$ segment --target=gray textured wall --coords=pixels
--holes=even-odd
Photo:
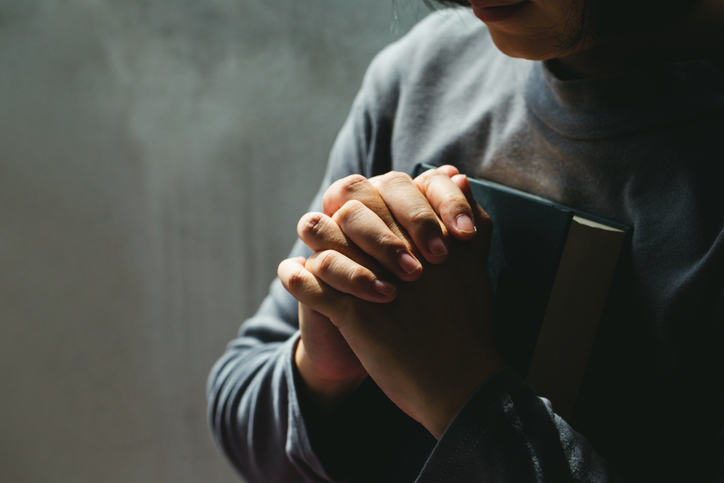
[[[212,444],[205,420],[205,380],[209,369],[244,318],[253,313],[274,273],[295,238],[294,226],[317,187],[330,145],[373,54],[399,35],[391,31],[392,0],[0,0],[0,409],[0,482],[217,482],[238,480]],[[417,0],[404,0],[400,8],[400,31],[425,14]]]

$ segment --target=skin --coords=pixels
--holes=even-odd
[[[561,80],[567,80],[608,76],[647,66],[668,62],[720,58],[724,47],[724,0],[705,0],[691,10],[688,15],[657,32],[639,31],[618,37],[599,40],[585,39],[575,45],[568,45],[567,39],[577,32],[580,23],[577,19],[581,9],[582,0],[528,0],[516,14],[505,20],[486,24],[493,40],[500,51],[512,57],[551,61],[549,67]],[[469,0],[473,7],[500,3],[508,0]]]
[[[486,23],[491,36],[497,48],[508,56],[533,60],[545,60],[568,55],[584,46],[563,46],[568,38],[577,31],[580,24],[577,19],[580,14],[581,0],[529,0],[513,15],[506,19]],[[510,5],[517,2],[508,0],[469,0],[475,13],[481,7],[497,5]]]
[[[281,262],[278,273],[287,290],[300,301],[300,321],[301,339],[295,355],[297,365],[320,411],[331,411],[355,390],[368,374],[397,405],[439,438],[452,420],[479,385],[505,366],[493,342],[490,321],[490,289],[485,270],[491,226],[489,218],[472,199],[467,179],[451,167],[426,173],[414,181],[404,174],[392,173],[368,181],[352,176],[339,181],[329,189],[323,206],[332,216],[317,213],[305,215],[299,223],[300,238],[317,252],[307,260],[299,258]],[[410,273],[401,270],[395,258],[401,249],[420,260],[420,269]],[[374,290],[374,282],[384,277],[395,281],[399,289],[387,296]],[[445,247],[445,254],[418,251],[414,239],[424,248],[441,238]],[[363,207],[357,198],[364,199],[375,209]],[[402,275],[407,280],[403,283],[395,275]]]
[[[298,236],[316,253],[308,259],[289,259],[281,263],[277,274],[288,291],[300,302],[299,311],[301,337],[294,358],[311,400],[319,412],[333,412],[340,403],[352,395],[366,378],[371,376],[392,401],[439,438],[476,389],[504,367],[490,331],[490,290],[484,269],[491,226],[483,210],[473,201],[466,178],[451,165],[425,173],[414,180],[402,173],[391,173],[368,180],[355,175],[334,183],[324,195],[323,213],[308,213],[298,223]],[[635,68],[644,63],[717,56],[722,50],[723,1],[707,0],[687,17],[656,36],[640,33],[595,44],[591,40],[562,51],[559,40],[579,28],[570,12],[577,12],[577,0],[531,0],[512,17],[489,25],[490,34],[499,49],[510,56],[549,61],[549,67],[562,79],[605,76]]]

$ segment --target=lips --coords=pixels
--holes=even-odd
[[[485,0],[469,0],[472,6],[473,13],[481,20],[484,22],[495,22],[504,20],[514,15],[530,1],[526,0],[511,4],[500,4],[498,0],[487,1]]]

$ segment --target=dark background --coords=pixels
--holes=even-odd
[[[295,239],[295,223],[316,192],[329,150],[372,56],[427,13],[421,0],[401,1],[396,24],[391,0],[0,0],[0,473],[2,482],[230,482],[238,480],[213,445],[206,423],[205,381],[209,370],[243,320],[254,312],[277,268]]]

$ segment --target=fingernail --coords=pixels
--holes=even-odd
[[[406,252],[402,252],[399,257],[398,262],[402,270],[408,275],[413,273],[420,269],[421,269],[421,265],[416,259]]]
[[[374,285],[374,289],[379,293],[386,296],[392,296],[396,291],[396,287],[393,285],[387,282],[379,280],[375,280]]]
[[[433,238],[429,241],[428,246],[430,253],[434,256],[438,257],[446,255],[448,251],[444,241],[442,237],[438,236]]]
[[[476,228],[474,223],[472,219],[466,214],[462,214],[457,217],[456,222],[456,228],[460,231],[466,233],[472,233],[476,232]]]

